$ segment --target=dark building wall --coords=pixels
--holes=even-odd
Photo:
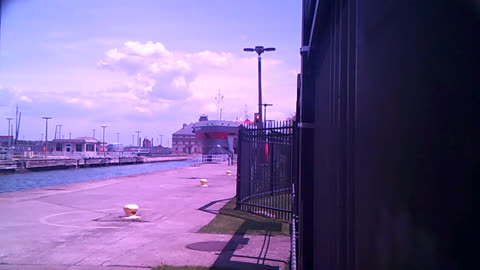
[[[310,45],[310,51],[302,55],[302,83],[298,104],[299,122],[304,123],[299,134],[300,161],[299,166],[299,208],[300,220],[299,265],[304,269],[410,269],[416,267],[423,269],[459,269],[471,256],[472,218],[472,174],[474,163],[474,108],[478,107],[478,81],[475,77],[479,70],[478,60],[478,25],[480,6],[471,1],[399,1],[361,0],[355,1],[319,1],[304,1],[303,46]]]

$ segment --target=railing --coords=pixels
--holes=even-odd
[[[297,250],[298,234],[297,230],[298,214],[298,208],[296,202],[296,191],[295,187],[296,182],[292,183],[292,192],[291,196],[292,200],[292,208],[291,229],[291,249],[290,264],[290,268],[291,270],[295,270],[298,268],[296,267],[297,261]]]
[[[118,158],[137,157],[138,153],[137,152],[119,151],[107,151],[105,152],[97,152],[93,155],[96,157],[101,157]]]
[[[197,166],[202,164],[213,163],[220,163],[228,160],[229,156],[228,154],[225,154],[221,155],[194,155],[190,157],[190,165],[193,166]]]
[[[296,217],[292,217],[291,226],[291,250],[290,265],[290,269],[292,270],[296,270],[296,260],[297,262],[296,247],[297,238],[296,221],[297,223]]]
[[[237,208],[242,210],[269,217],[290,221],[292,216],[292,208],[293,156],[293,134],[294,126],[292,121],[283,121],[282,122],[257,124],[251,124],[240,127],[239,132],[239,152],[237,174]]]

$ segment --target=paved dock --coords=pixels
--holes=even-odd
[[[176,265],[228,265],[238,267],[237,269],[282,269],[289,257],[289,238],[285,236],[255,236],[251,235],[237,236],[217,234],[202,234],[196,232],[213,219],[216,211],[235,195],[235,174],[228,176],[224,173],[228,169],[235,173],[234,167],[223,164],[210,164],[197,167],[182,168],[146,174],[43,188],[32,190],[0,194],[0,270],[9,269],[21,269],[82,270],[90,269],[121,270],[146,269],[163,264]],[[244,246],[234,251],[203,251],[187,248],[187,246],[202,246],[201,242],[212,241],[210,247],[237,240]],[[120,218],[123,214],[122,206],[128,203],[134,203],[140,206],[139,214],[142,218],[142,222],[127,222]],[[200,187],[199,178],[208,178],[209,187]]]

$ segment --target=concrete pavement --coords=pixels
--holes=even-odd
[[[237,236],[217,234],[201,234],[196,232],[215,217],[215,211],[221,208],[235,193],[235,168],[224,164],[209,164],[198,167],[190,167],[139,175],[65,185],[18,192],[0,194],[0,270],[9,269],[35,269],[72,270],[95,269],[122,270],[148,268],[162,264],[179,265],[228,265],[242,269],[282,269],[289,257],[289,238],[285,236]],[[231,244],[241,243],[240,249],[233,251],[201,251],[188,248],[186,246],[205,241],[222,241]],[[122,206],[128,203],[134,203],[140,206],[138,214],[142,217],[141,222],[125,221],[119,217],[123,215]],[[208,178],[209,187],[200,187],[199,178]],[[234,175],[228,176],[224,174],[227,169],[231,169]],[[204,206],[209,205],[207,211],[198,210]]]

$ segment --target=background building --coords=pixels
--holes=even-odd
[[[13,136],[6,136],[0,135],[0,146],[1,144],[8,145],[9,140],[12,141],[13,141]]]
[[[188,124],[183,124],[182,128],[172,134],[172,153],[177,154],[198,154],[202,153],[202,145],[200,141],[195,137],[195,133],[193,133],[193,123]]]
[[[146,138],[144,138],[142,143],[142,147],[146,148],[153,147],[153,141]]]
[[[93,138],[89,137],[81,137],[73,139],[54,139],[51,144],[53,145],[53,149],[52,154],[71,155],[92,156],[96,156],[96,153],[101,151],[101,142]]]

